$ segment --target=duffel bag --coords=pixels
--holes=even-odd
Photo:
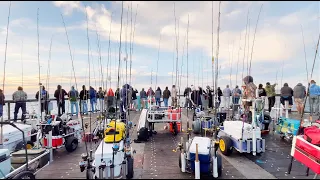
[[[306,127],[304,130],[304,139],[312,144],[319,146],[320,146],[320,128],[319,128],[315,126],[309,126],[311,127]]]

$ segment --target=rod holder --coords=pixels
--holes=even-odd
[[[195,179],[200,179],[200,164],[198,156],[198,144],[196,144],[196,148],[195,163]]]

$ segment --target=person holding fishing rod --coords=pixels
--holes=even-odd
[[[58,114],[58,116],[60,116],[65,113],[65,96],[67,96],[68,95],[66,91],[64,89],[63,90],[61,85],[60,84],[59,86],[58,84],[57,89],[54,94],[54,96],[57,100]]]
[[[44,86],[42,86],[41,95],[40,94],[41,102],[41,112],[45,111],[46,114],[48,114],[48,105],[49,95],[47,91],[46,91]],[[39,92],[38,90],[35,96],[35,97],[38,101],[39,97]]]
[[[270,114],[271,110],[275,103],[275,97],[276,95],[275,90],[275,86],[278,84],[276,83],[272,85],[270,85],[270,82],[267,82],[266,85],[265,90],[267,94],[268,100],[268,110]]]

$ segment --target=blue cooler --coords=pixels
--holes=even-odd
[[[196,144],[198,144],[198,153],[200,164],[200,173],[208,173],[211,171],[210,166],[210,162],[211,158],[210,154],[211,148],[211,139],[206,137],[194,137],[191,144],[189,148],[190,158],[191,164],[191,168],[194,172],[195,170],[195,160],[196,148]]]
[[[278,123],[277,127],[276,128],[277,133],[282,134],[282,133],[284,134],[288,132],[288,130],[292,132],[292,135],[297,135],[299,127],[300,127],[300,120],[293,119],[282,117],[280,117]]]

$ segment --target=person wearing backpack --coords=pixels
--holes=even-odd
[[[76,109],[76,116],[78,116],[79,110],[79,106],[77,101],[79,94],[77,90],[76,91],[73,85],[71,88],[71,89],[68,94],[69,99],[71,107],[71,113],[73,116],[74,112],[74,106]]]
[[[89,95],[90,99],[91,111],[93,114],[95,111],[95,107],[97,100],[97,96],[96,98],[97,93],[95,89],[91,86],[90,85]]]
[[[241,95],[242,94],[240,89],[239,88],[237,84],[234,90],[233,88],[232,95],[233,99],[232,97],[232,103],[235,104],[239,104],[239,100]]]

